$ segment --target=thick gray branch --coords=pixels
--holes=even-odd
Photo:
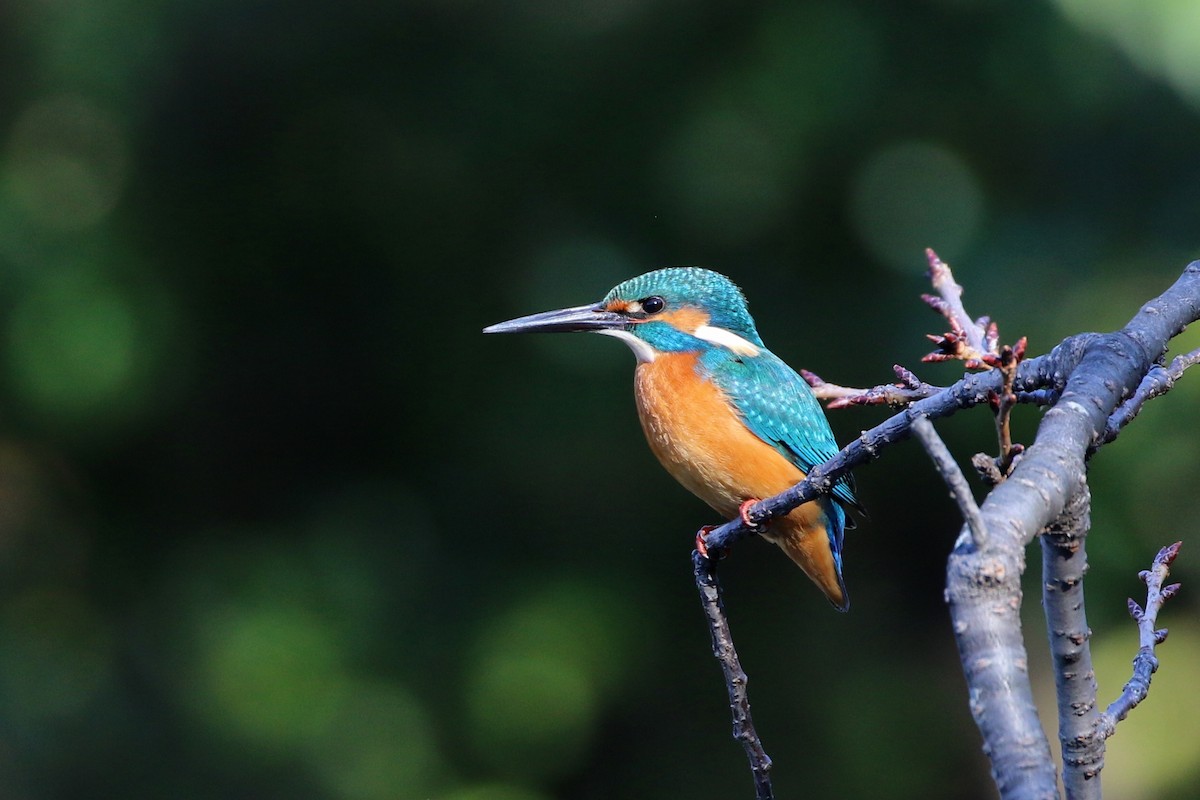
[[[948,563],[947,596],[960,654],[970,689],[970,706],[992,761],[994,777],[1003,798],[1057,798],[1055,774],[1046,739],[1036,716],[1020,628],[1019,612],[1025,547],[1037,533],[1057,519],[1084,476],[1085,457],[1122,399],[1136,390],[1145,375],[1163,355],[1171,338],[1200,316],[1200,262],[1193,262],[1170,289],[1145,305],[1121,332],[1077,338],[1085,350],[1067,375],[1059,402],[1044,415],[1035,440],[1009,477],[987,497],[980,509],[988,534],[988,546],[977,551],[964,530]]]
[[[1104,762],[1104,741],[1093,734],[1098,715],[1096,705],[1097,687],[1091,659],[1089,642],[1091,634],[1085,613],[1083,580],[1087,570],[1085,543],[1090,524],[1090,493],[1086,483],[1080,483],[1061,515],[1040,537],[1043,554],[1043,603],[1053,664],[1057,696],[1059,733],[1063,757],[1063,782],[1069,800],[1093,800],[1101,797],[1099,774]]]
[[[1020,363],[1013,390],[1059,398],[1044,415],[1034,441],[1006,481],[990,493],[980,508],[988,544],[977,549],[964,526],[948,562],[946,595],[970,696],[970,706],[992,763],[993,776],[1003,798],[1057,798],[1056,778],[1048,744],[1033,704],[1019,615],[1025,547],[1038,533],[1058,518],[1084,479],[1085,460],[1093,446],[1101,444],[1106,425],[1121,401],[1132,394],[1165,352],[1172,337],[1200,316],[1200,263],[1191,263],[1172,287],[1146,304],[1122,330],[1108,334],[1085,334],[1069,337],[1047,354]],[[836,480],[852,468],[878,457],[880,449],[912,435],[912,421],[921,415],[935,420],[984,401],[1001,387],[1002,376],[995,370],[968,376],[935,395],[921,399],[853,441],[829,461],[814,468],[803,482],[750,508],[749,522],[762,523],[831,490]],[[706,539],[710,552],[717,552],[756,532],[739,517],[712,530]]]

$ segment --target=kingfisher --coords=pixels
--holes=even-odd
[[[803,504],[763,526],[753,526],[746,511],[761,498],[775,495],[802,481],[809,470],[833,457],[839,450],[825,415],[805,380],[763,345],[741,289],[720,273],[697,267],[672,267],[655,270],[618,284],[598,303],[533,314],[486,327],[483,333],[556,332],[594,332],[623,340],[636,355],[635,396],[640,422],[652,452],[677,481],[727,519],[737,515],[785,552],[841,612],[849,609],[849,598],[842,575],[843,533],[854,524],[846,509],[862,510],[849,475],[838,481],[829,494]],[[704,552],[703,528],[696,545]]]

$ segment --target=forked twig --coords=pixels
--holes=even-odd
[[[930,247],[925,252],[929,266],[928,275],[937,295],[923,294],[920,298],[949,321],[951,330],[941,335],[928,334],[927,338],[938,346],[937,350],[923,357],[923,361],[963,360],[967,369],[987,369],[994,365],[988,359],[998,356],[998,327],[986,316],[974,321],[967,313],[962,303],[963,287],[956,282],[949,267]]]
[[[1146,402],[1169,391],[1188,368],[1200,362],[1200,348],[1176,357],[1167,366],[1157,365],[1147,373],[1136,390],[1110,417],[1098,446],[1115,440],[1125,426],[1136,417]]]
[[[866,389],[852,388],[826,382],[821,377],[810,371],[801,369],[800,374],[808,384],[817,398],[828,401],[825,406],[829,409],[844,408],[853,405],[871,405],[886,404],[893,407],[901,407],[934,395],[946,388],[932,385],[920,380],[913,372],[896,363],[893,368],[899,380],[896,384],[884,384]]]
[[[1177,583],[1163,586],[1172,564],[1179,552],[1182,542],[1176,542],[1161,549],[1154,559],[1151,568],[1140,572],[1139,577],[1147,584],[1147,598],[1145,609],[1130,597],[1128,604],[1129,611],[1139,630],[1139,650],[1133,661],[1133,675],[1125,685],[1121,694],[1104,712],[1097,723],[1097,733],[1102,739],[1112,736],[1118,723],[1147,697],[1152,676],[1159,665],[1154,649],[1167,639],[1168,629],[1156,627],[1158,613],[1163,605],[1177,593],[1181,585]]]
[[[1023,448],[1011,442],[1009,416],[1012,406],[1018,403],[1052,404],[1057,398],[1056,392],[1049,389],[1018,390],[1015,385],[1016,371],[1025,355],[1026,341],[1023,337],[1013,346],[1000,347],[997,325],[986,316],[973,321],[962,303],[963,287],[955,281],[951,268],[931,249],[927,249],[928,275],[937,294],[922,294],[921,299],[949,322],[950,330],[940,335],[926,335],[939,349],[924,356],[922,362],[961,360],[969,370],[1001,369],[1005,378],[1003,390],[995,394],[992,405],[996,414],[1000,451],[994,466],[982,470],[989,485],[996,485],[1009,473]],[[844,408],[853,405],[883,405],[903,407],[938,394],[947,388],[928,384],[902,365],[896,364],[892,367],[899,381],[863,389],[829,383],[811,371],[799,371],[817,398],[825,401],[828,409]]]
[[[1010,418],[1012,409],[1019,401],[1013,386],[1020,362],[1025,358],[1027,341],[1024,336],[1013,346],[1003,345],[995,364],[1003,375],[1002,388],[990,399],[995,418],[999,451],[999,455],[988,464],[983,454],[977,454],[973,462],[988,485],[998,485],[1011,473],[1017,459],[1024,450],[1024,445],[1012,443]]]

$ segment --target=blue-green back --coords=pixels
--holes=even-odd
[[[754,434],[772,446],[805,473],[836,455],[839,449],[823,411],[806,382],[789,366],[768,350],[762,349],[757,356],[739,356],[721,347],[710,347],[702,353],[697,367],[702,377],[712,381],[727,395],[738,410],[747,426]],[[861,505],[854,494],[852,477],[848,475],[835,484],[832,494],[840,503],[861,510]]]

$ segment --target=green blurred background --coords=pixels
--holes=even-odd
[[[934,383],[954,380],[957,366],[917,364],[942,322],[919,303],[926,245],[953,263],[972,313],[995,315],[1007,342],[1026,334],[1036,354],[1072,333],[1118,327],[1200,252],[1200,5],[1179,0],[856,2],[577,0],[290,3],[279,0],[5,0],[0,18],[0,800],[97,797],[510,800],[749,797],[752,789],[689,575],[692,534],[713,515],[660,471],[643,443],[630,398],[631,354],[601,337],[482,338],[483,325],[528,312],[597,300],[616,281],[668,263],[710,265],[744,285],[766,341],[792,364],[849,386],[884,382],[899,361]],[[773,547],[748,542],[721,571],[779,797],[977,798],[991,793],[942,601],[943,567],[960,520],[921,450],[906,443],[858,474],[872,517],[849,536],[846,558],[854,611],[839,616]],[[1159,545],[1183,538],[1183,593],[1161,620],[1172,630],[1152,696],[1111,741],[1105,787],[1120,798],[1195,796],[1200,773],[1200,625],[1196,620],[1199,378],[1188,377],[1095,460],[1089,608],[1104,703],[1118,694],[1137,645],[1123,602]],[[1026,613],[1033,674],[1055,737],[1033,549]],[[995,446],[991,415],[979,409],[940,426],[961,460]],[[840,441],[884,419],[883,408],[834,412]],[[1029,442],[1039,412],[1020,408],[1017,434]]]

